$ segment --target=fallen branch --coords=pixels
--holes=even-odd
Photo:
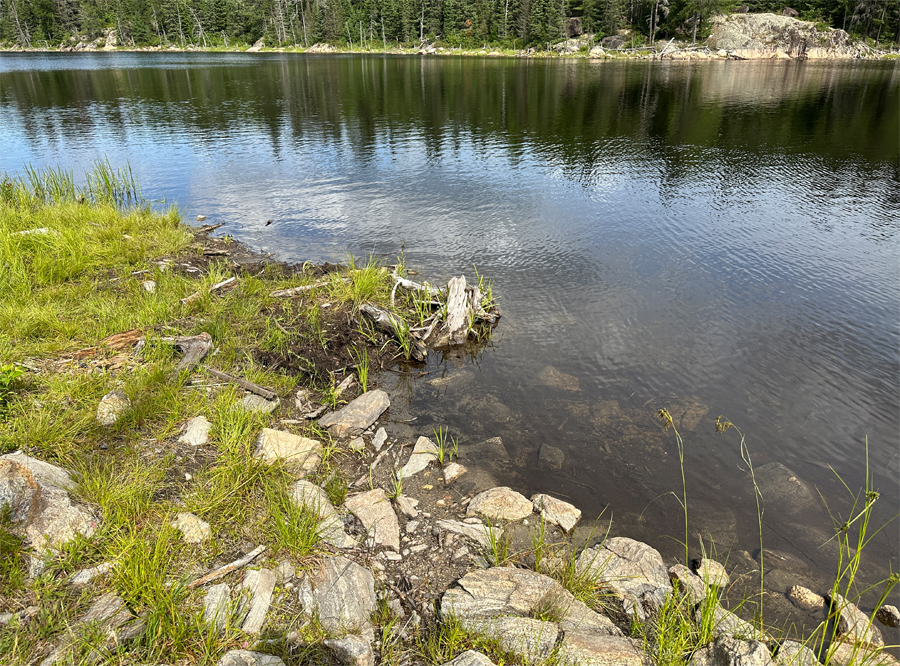
[[[427,350],[422,342],[414,338],[405,323],[398,317],[387,311],[367,303],[360,306],[360,310],[374,321],[375,327],[395,337],[402,343],[409,339],[411,356],[419,361],[424,361],[427,354]]]
[[[262,397],[267,400],[271,401],[277,399],[277,394],[258,385],[241,378],[236,377],[224,372],[206,366],[206,370],[215,377],[231,382],[253,393]]]
[[[252,551],[244,556],[197,579],[187,585],[187,589],[193,589],[224,576],[248,564],[266,549],[265,545],[260,545]]]
[[[223,281],[212,285],[208,290],[209,293],[216,291],[236,282],[236,277],[233,276]],[[201,298],[202,293],[198,291],[180,300],[181,304],[187,304]]]
[[[205,225],[199,228],[196,233],[200,234],[203,233],[208,233],[225,225],[227,222],[223,222],[213,225]]]
[[[306,285],[274,291],[270,293],[270,297],[278,298],[285,297],[290,297],[318,288],[329,285],[329,281],[321,281],[310,285]]]

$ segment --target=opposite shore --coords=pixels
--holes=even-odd
[[[558,58],[601,60],[631,59],[642,60],[758,60],[772,59],[819,60],[871,60],[900,58],[900,50],[893,44],[886,50],[862,41],[855,41],[844,30],[828,28],[783,15],[739,13],[712,18],[712,33],[707,39],[697,42],[673,39],[648,45],[642,35],[624,29],[620,34],[596,40],[594,34],[582,34],[550,44],[549,48],[535,47],[518,49],[500,48],[486,44],[481,48],[454,47],[425,39],[406,45],[374,41],[366,48],[354,48],[352,44],[267,45],[263,38],[251,45],[211,46],[199,44],[173,43],[146,46],[119,44],[114,28],[107,28],[101,37],[92,40],[85,36],[54,46],[24,48],[16,44],[0,44],[0,52],[196,52],[219,53],[283,53],[393,55]]]

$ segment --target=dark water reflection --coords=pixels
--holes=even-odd
[[[847,508],[830,464],[855,488],[863,483],[866,435],[883,521],[898,509],[900,250],[900,68],[888,63],[715,62],[706,64],[169,54],[45,55],[0,57],[1,168],[14,172],[28,162],[83,167],[104,153],[116,164],[129,160],[148,194],[229,224],[224,230],[287,260],[342,258],[344,251],[397,254],[404,242],[408,263],[432,278],[477,269],[495,279],[505,315],[493,346],[475,359],[434,361],[429,378],[407,387],[418,433],[444,423],[466,442],[501,434],[512,461],[483,465],[500,482],[568,497],[594,517],[607,505],[617,532],[646,538],[672,556],[680,546],[659,536],[681,532],[680,508],[666,492],[681,487],[675,441],[660,430],[654,412],[665,405],[682,420],[693,530],[716,538],[723,548],[755,550],[756,508],[736,438],[713,434],[714,417],[722,413],[744,429],[755,466],[779,461],[821,491],[834,509]],[[765,512],[767,545],[805,557],[810,577],[832,572],[825,541],[831,523],[822,509],[772,501]],[[899,569],[896,523],[878,538],[869,564],[872,576]],[[542,444],[561,448],[566,460],[558,471],[539,461]]]

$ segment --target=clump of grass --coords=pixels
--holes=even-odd
[[[446,459],[449,463],[454,457],[458,458],[458,438],[449,435],[449,429],[439,425],[437,428],[433,428],[433,432],[438,452],[438,460],[440,465],[443,466]]]
[[[0,508],[0,595],[9,595],[21,588],[26,580],[26,572],[23,566],[24,547],[22,539],[12,532],[12,511],[9,505],[4,503]]]
[[[350,353],[356,362],[356,366],[358,381],[362,391],[366,393],[368,385],[369,363],[368,349],[364,346],[354,346],[351,349]]]
[[[12,364],[0,365],[0,417],[2,417],[6,410],[9,397],[13,394],[14,390],[13,385],[16,380],[24,374],[24,371]]]
[[[393,471],[390,478],[389,487],[386,492],[386,496],[391,499],[398,499],[403,493],[403,478],[399,471]]]

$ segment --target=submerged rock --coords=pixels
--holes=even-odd
[[[545,443],[540,448],[538,457],[541,465],[550,469],[557,470],[562,468],[565,458],[565,453],[560,449]]]
[[[825,607],[825,599],[821,596],[809,589],[798,585],[793,585],[787,593],[788,598],[794,605],[803,610],[810,611],[816,611]]]
[[[876,619],[884,625],[889,627],[896,628],[900,627],[900,611],[896,606],[888,605],[882,605],[876,613]]]
[[[578,391],[580,387],[578,378],[560,371],[549,365],[544,367],[539,376],[542,383],[551,388],[572,391]]]

